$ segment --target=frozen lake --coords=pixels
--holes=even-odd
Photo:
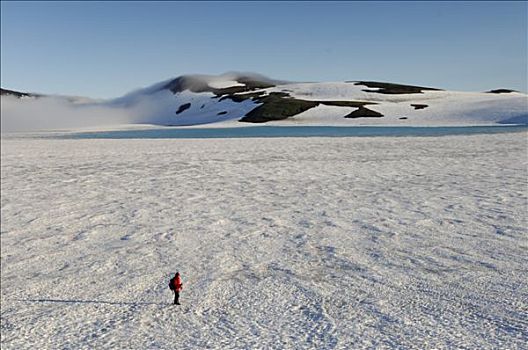
[[[1,349],[85,349],[258,348],[279,349],[436,348],[509,349],[524,348],[528,340],[528,282],[528,241],[527,230],[528,186],[527,131],[432,137],[359,137],[159,139],[144,138],[76,139],[3,138],[1,146]],[[167,280],[177,270],[181,271],[184,287],[180,307],[174,307]]]

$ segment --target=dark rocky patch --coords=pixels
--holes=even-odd
[[[222,101],[226,99],[230,99],[235,102],[239,103],[244,101],[248,99],[255,99],[265,93],[265,91],[261,91],[257,92],[251,93],[238,94],[234,94],[222,96],[218,101]]]
[[[318,101],[320,104],[332,106],[351,107],[359,108],[360,107],[367,105],[378,104],[374,102],[350,101]]]
[[[440,89],[425,87],[397,84],[380,82],[366,81],[361,81],[357,82],[351,82],[357,85],[363,85],[369,88],[379,88],[379,90],[361,90],[365,92],[370,92],[386,94],[408,94],[421,93],[425,90],[436,91],[442,91]]]
[[[296,115],[314,107],[320,104],[335,106],[360,108],[366,105],[377,104],[373,102],[351,101],[313,101],[298,99],[291,97],[289,93],[283,92],[273,92],[265,96],[261,96],[263,92],[259,92],[254,94],[234,95],[227,96],[220,98],[230,98],[237,102],[237,98],[241,96],[247,98],[251,97],[254,102],[263,104],[248,113],[239,121],[245,122],[262,123],[275,120],[282,120]]]
[[[428,107],[428,105],[424,104],[411,104],[412,108],[413,106],[415,110],[417,110],[424,109]]]
[[[506,93],[519,92],[515,90],[505,89],[496,89],[494,90],[486,91],[486,93],[493,93],[497,94]]]
[[[202,104],[200,108],[201,109],[203,109],[205,106],[205,104]]]
[[[242,102],[248,99],[251,99],[258,103],[265,103],[266,99],[262,95],[266,93],[265,91],[257,91],[259,92],[250,93],[227,95],[223,96],[218,100],[221,101],[226,99],[230,99],[235,102]],[[321,104],[332,106],[351,107],[357,108],[365,105],[374,104],[378,104],[374,102],[350,101],[312,101]],[[286,98],[290,97],[290,94],[286,92],[291,90],[283,90],[280,92],[270,92],[269,96],[281,97]]]
[[[258,91],[260,92],[241,94],[231,95],[227,95],[220,98],[219,101],[225,100],[226,99],[230,99],[233,101],[238,103],[250,99],[259,103],[263,103],[262,100],[267,97],[269,96],[284,97],[289,97],[289,93],[277,92],[271,92],[269,95],[265,96],[260,96],[266,93],[264,92],[266,91]]]
[[[180,105],[177,111],[176,110],[176,114],[179,114],[186,110],[190,108],[191,104],[192,103],[187,103]]]
[[[404,120],[409,119],[406,117],[401,117],[397,119]]]
[[[384,115],[380,113],[366,108],[362,106],[356,110],[345,116],[344,118],[375,118],[384,117]]]
[[[270,92],[268,96],[276,97],[280,98],[284,98],[288,97],[289,98],[291,97],[289,93],[283,92]]]
[[[222,112],[218,112],[217,115],[224,115],[228,113],[227,111],[220,111]]]
[[[310,101],[291,98],[287,93],[271,93],[266,96],[257,98],[256,101],[263,104],[248,112],[242,119],[238,121],[243,122],[262,123],[275,120],[282,120],[292,116],[294,116],[318,105],[320,103],[316,101]]]
[[[3,96],[14,96],[18,98],[27,97],[39,97],[40,95],[30,93],[26,93],[17,91],[0,88],[0,95]]]

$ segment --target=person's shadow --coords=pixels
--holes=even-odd
[[[171,304],[169,303],[165,303],[143,302],[120,302],[112,301],[90,300],[77,300],[55,299],[15,299],[13,300],[25,302],[44,303],[56,303],[79,304],[102,304],[124,306],[128,306],[151,305],[156,305],[163,306]]]

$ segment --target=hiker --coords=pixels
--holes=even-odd
[[[174,304],[176,305],[180,305],[179,300],[179,294],[182,289],[182,285],[180,276],[179,272],[176,272],[176,273],[169,283],[169,288],[174,291],[175,295],[174,300]]]

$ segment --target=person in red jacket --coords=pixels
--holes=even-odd
[[[179,294],[182,289],[182,284],[179,272],[176,272],[175,276],[170,280],[169,284],[169,288],[174,291],[175,295],[174,300],[174,304],[176,305],[180,305],[179,300]]]

